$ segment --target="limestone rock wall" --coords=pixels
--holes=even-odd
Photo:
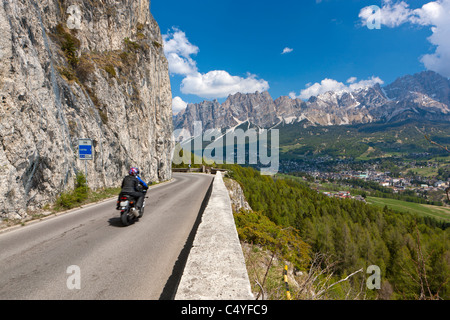
[[[32,210],[54,200],[62,192],[71,188],[76,172],[86,170],[84,161],[78,159],[78,138],[93,139],[94,159],[87,162],[88,183],[91,188],[118,186],[130,166],[139,166],[146,181],[166,180],[171,178],[172,127],[171,92],[167,61],[163,52],[160,30],[150,11],[149,0],[15,0],[0,2],[0,115],[0,217],[25,217],[27,209]]]

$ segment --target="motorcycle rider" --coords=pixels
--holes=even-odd
[[[129,175],[124,178],[122,184],[121,188],[122,188],[121,192],[119,195],[119,202],[122,195],[129,195],[137,199],[136,204],[136,210],[141,211],[144,200],[145,195],[144,190],[146,191],[149,187],[139,176],[140,171],[137,167],[132,167],[129,171]]]

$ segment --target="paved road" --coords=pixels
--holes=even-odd
[[[115,210],[115,199],[14,230],[0,234],[0,299],[138,299],[147,299],[151,300],[170,297],[173,286],[169,285],[174,279],[172,275],[175,266],[195,223],[204,198],[213,179],[212,175],[176,173],[172,182],[153,187],[149,190],[145,214],[138,222],[128,227],[123,227],[120,221],[119,212]],[[80,282],[81,288],[68,289],[67,282],[75,285]],[[67,269],[76,265],[79,269]],[[79,274],[79,281],[75,277]]]

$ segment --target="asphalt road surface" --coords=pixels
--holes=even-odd
[[[180,274],[180,258],[188,245],[188,239],[193,236],[203,202],[214,176],[202,174],[190,174],[176,173],[172,182],[151,187],[147,194],[145,214],[139,221],[125,228],[120,221],[120,212],[115,210],[116,199],[91,206],[0,234],[0,300],[9,299],[48,299],[65,300],[78,299],[101,300],[143,300],[170,299],[176,288],[177,278]]]

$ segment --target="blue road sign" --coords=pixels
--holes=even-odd
[[[92,160],[93,158],[92,140],[90,139],[79,139],[79,159],[84,160]]]

